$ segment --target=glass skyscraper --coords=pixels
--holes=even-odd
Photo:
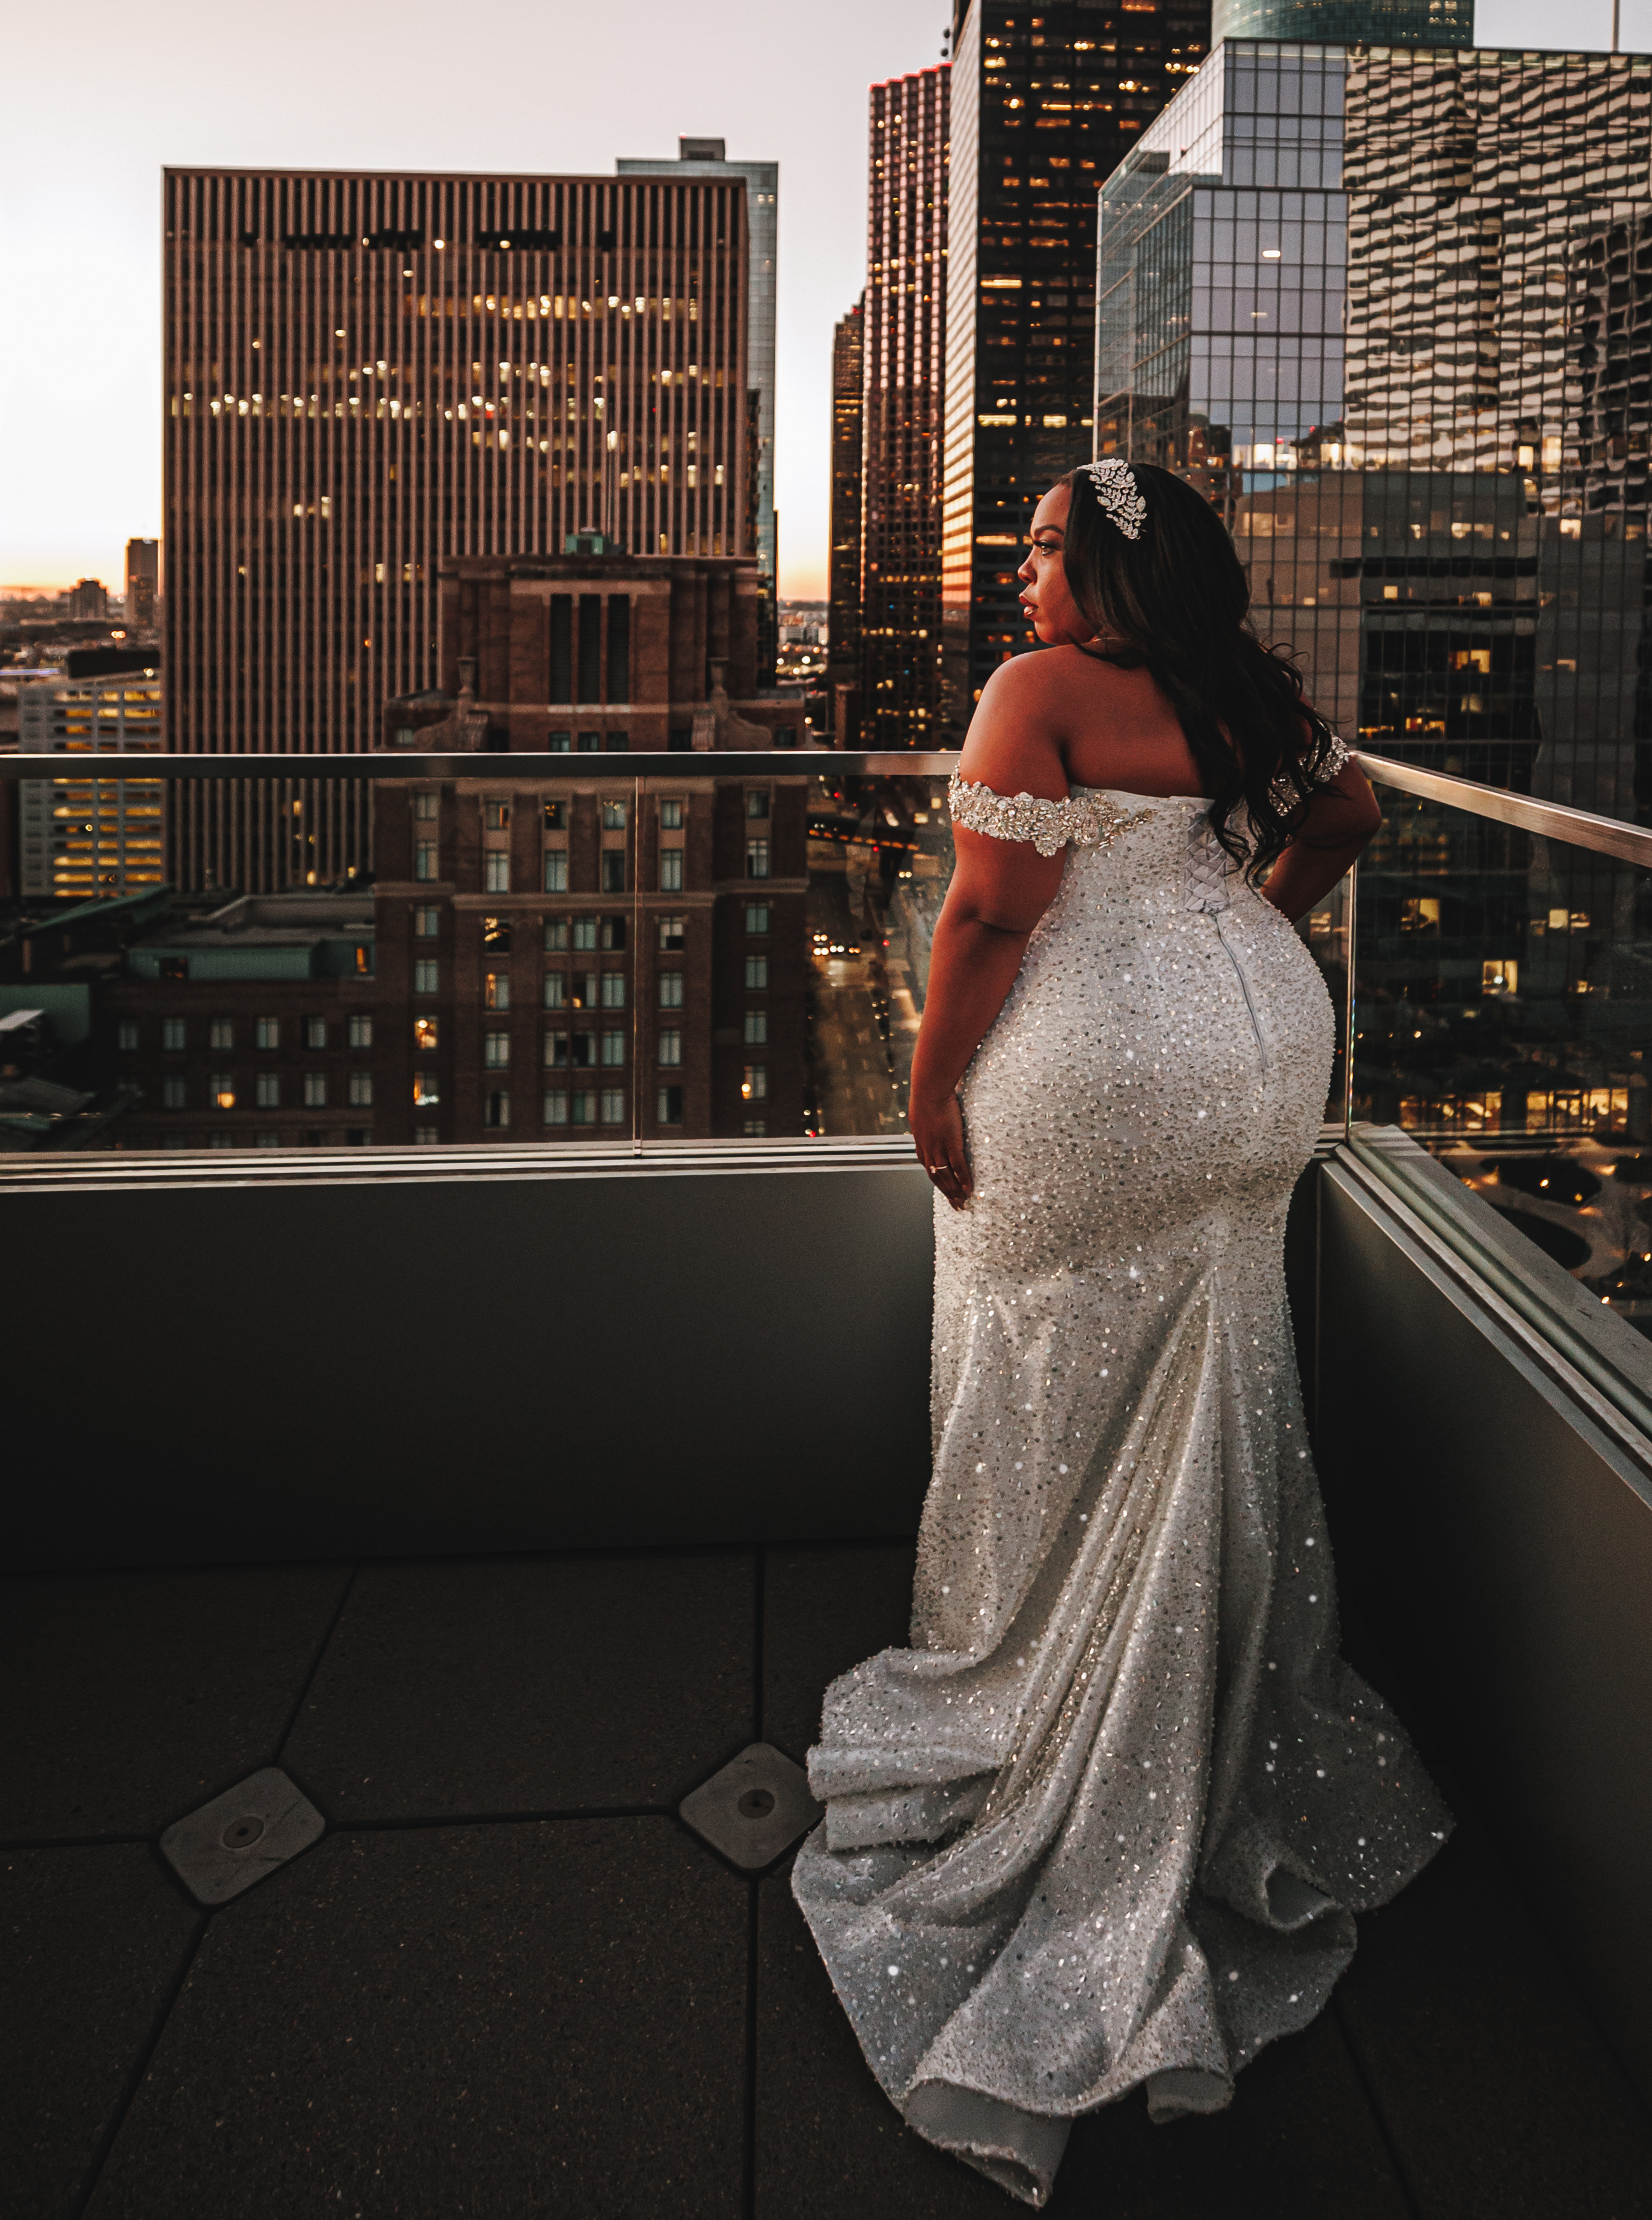
[[[1340,729],[1376,749],[1424,751],[1444,765],[1616,814],[1636,814],[1636,766],[1649,717],[1641,672],[1652,403],[1652,316],[1638,292],[1652,278],[1652,57],[1299,45],[1228,39],[1108,181],[1100,196],[1096,446],[1186,471],[1219,504],[1250,561],[1259,625],[1298,649],[1314,697]]]
[[[1215,0],[1213,15],[1213,46],[1229,39],[1331,41],[1345,44],[1472,47],[1474,29],[1474,0]]]

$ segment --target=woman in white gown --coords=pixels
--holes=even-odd
[[[1244,571],[1216,513],[1186,483],[1156,468],[1107,461],[1073,473],[1039,503],[1020,577],[1043,653],[1003,663],[984,689],[951,787],[957,866],[938,930],[912,1087],[911,1127],[938,1188],[932,1482],[921,1527],[911,1637],[832,1684],[808,1776],[827,1816],[798,1855],[793,1885],[872,2069],[909,2124],[1035,2206],[1046,2202],[1072,2119],[1144,2084],[1155,2120],[1225,2106],[1242,2064],[1318,2013],[1355,1947],[1354,1914],[1395,1895],[1443,1841],[1450,1820],[1387,1707],[1339,1658],[1330,1551],[1304,1425],[1282,1275],[1285,1210],[1318,1132],[1333,1049],[1332,1008],[1293,925],[1343,874],[1380,820],[1368,786],[1279,658],[1251,633]]]

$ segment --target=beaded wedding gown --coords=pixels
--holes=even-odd
[[[1071,841],[1061,887],[962,1086],[975,1195],[960,1213],[937,1199],[932,1479],[923,1514],[909,1649],[885,1650],[832,1684],[808,1778],[827,1815],[798,1855],[792,1883],[870,2067],[909,2124],[1035,2206],[1045,2203],[1073,2118],[1144,2085],[1156,2120],[1226,2105],[1239,2067],[1319,2012],[1355,1948],[1354,1913],[1391,1899],[1439,1847],[1451,1822],[1388,1708],[1340,1659],[1326,1530],[1304,1425],[1281,1267],[1286,1205],[1317,1138],[1332,1056],[1333,1014],[1317,968],[1288,923],[1227,861],[1197,801],[1078,789],[1062,804],[997,795],[953,778],[954,821],[1050,853]]]

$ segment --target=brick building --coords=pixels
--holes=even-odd
[[[442,566],[442,690],[387,704],[387,745],[477,755],[474,776],[377,783],[377,946],[386,1022],[378,1042],[377,1138],[387,1142],[739,1137],[803,1131],[807,786],[795,708],[755,698],[757,570],[745,560],[591,554],[558,558],[464,558]],[[513,778],[510,755],[545,751],[591,756],[590,776]],[[730,749],[776,751],[773,773],[717,777],[706,758]],[[682,752],[681,775],[629,777],[617,755],[642,749]]]
[[[371,896],[298,892],[240,899],[215,909],[185,903],[143,928],[97,968],[92,1007],[97,1076],[136,1095],[112,1131],[108,1145],[130,1150],[363,1145],[376,1138],[374,1055],[379,1020]]]
[[[474,777],[380,783],[377,834],[383,868],[376,891],[381,994],[388,1013],[377,1051],[377,1138],[390,1142],[472,1141],[483,1138],[615,1139],[801,1132],[803,1123],[807,778],[779,756],[774,777],[712,777],[686,756],[682,777],[626,778],[607,765],[589,778],[512,779],[505,757],[481,758]]]
[[[482,723],[457,745],[558,752],[797,745],[803,736],[801,697],[757,692],[760,579],[753,561],[589,552],[557,557],[449,558],[439,566],[440,641],[436,687],[387,704],[384,736],[391,745],[451,746],[453,739],[433,739],[430,728],[458,714]]]

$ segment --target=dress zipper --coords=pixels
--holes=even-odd
[[[1250,988],[1243,967],[1235,951],[1226,939],[1220,913],[1215,913],[1213,918],[1219,940],[1231,963],[1245,1003],[1256,1042],[1261,1071],[1265,1077],[1269,1069],[1268,1051],[1262,1035]]]

